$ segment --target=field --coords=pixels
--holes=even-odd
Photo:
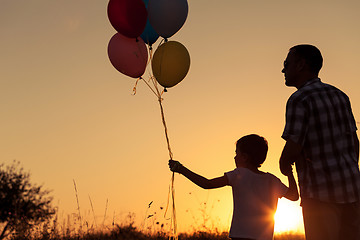
[[[83,216],[78,212],[63,217],[56,215],[50,220],[40,225],[25,233],[23,232],[10,235],[5,239],[14,240],[169,240],[173,240],[170,229],[169,223],[164,223],[156,218],[156,213],[151,213],[144,219],[142,224],[135,224],[135,214],[129,213],[125,219],[116,221],[114,219],[110,222],[105,223],[105,216],[103,216],[102,221],[96,220],[94,215],[92,220],[90,216]],[[210,227],[205,223],[210,219],[204,209],[202,218],[203,222],[198,225],[188,232],[178,234],[178,240],[229,240],[228,233],[220,230],[216,228],[216,224]],[[280,233],[275,233],[274,240],[305,240],[304,234],[295,232],[284,232]],[[149,209],[151,204],[150,202]]]
[[[49,222],[39,227],[28,233],[14,234],[6,239],[13,240],[162,240],[175,239],[169,236],[169,232],[160,227],[153,229],[141,230],[131,221],[120,225],[118,224],[114,224],[96,229],[85,222],[84,224],[79,225],[79,222],[73,221],[69,226],[69,222],[61,224],[58,223],[56,218]],[[208,230],[206,231],[202,230],[196,231],[196,230],[190,233],[182,233],[178,234],[178,240],[229,240],[227,232],[219,232],[215,230]],[[273,240],[305,240],[304,235],[297,233],[290,232],[288,233],[276,233]]]
[[[142,232],[130,225],[128,226],[117,226],[110,230],[81,232],[76,234],[70,234],[70,232],[44,231],[37,232],[32,234],[32,236],[16,235],[11,236],[9,239],[16,240],[23,240],[27,239],[32,240],[163,240],[174,239],[162,232],[154,233],[151,234]],[[200,232],[186,233],[181,233],[177,236],[179,240],[229,240],[227,231],[222,233],[210,232],[206,232],[198,231]],[[302,234],[292,233],[283,233],[281,234],[275,234],[274,240],[304,240],[305,238]]]
[[[140,225],[135,223],[135,214],[129,213],[125,219],[117,220],[113,217],[111,222],[106,222],[106,208],[105,213],[100,222],[95,216],[93,207],[92,209],[93,217],[89,211],[90,215],[85,216],[80,213],[80,209],[77,190],[74,182],[76,196],[78,207],[78,212],[65,216],[59,216],[58,213],[49,220],[44,223],[33,228],[26,232],[20,231],[9,236],[4,239],[15,240],[170,240],[175,239],[172,235],[170,230],[169,221],[165,222],[157,218],[156,212],[150,211],[152,202],[149,203],[148,210],[152,213],[146,212],[146,217]],[[201,223],[194,226],[190,232],[182,233],[177,234],[178,240],[229,240],[228,233],[217,229],[217,224],[212,224],[211,228],[207,223],[211,217],[206,210],[207,204],[203,203],[200,211],[202,215],[200,218]],[[284,232],[282,233],[275,233],[274,240],[305,240],[304,234],[293,232]],[[0,231],[3,227],[0,223]],[[160,208],[162,212],[165,209]],[[90,198],[91,208],[92,203]]]

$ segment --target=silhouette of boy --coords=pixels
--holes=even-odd
[[[211,179],[206,178],[193,172],[178,162],[170,159],[169,164],[171,171],[179,173],[183,175],[197,185],[205,189],[210,189],[231,186],[233,194],[233,216],[229,236],[232,240],[272,240],[274,229],[274,216],[277,206],[278,198],[284,197],[295,202],[299,197],[297,186],[292,171],[288,171],[288,179],[289,187],[287,187],[276,177],[270,173],[263,172],[258,169],[265,160],[267,155],[268,147],[267,141],[263,137],[253,134],[242,137],[236,142],[236,151],[235,160],[236,168],[232,171],[226,172],[223,176]]]

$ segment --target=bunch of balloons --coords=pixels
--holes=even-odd
[[[166,40],[178,32],[185,22],[188,14],[188,4],[187,0],[110,0],[108,4],[108,17],[111,24],[117,32],[110,40],[108,46],[108,55],[111,63],[118,71],[130,77],[138,79],[142,77],[148,64],[150,54],[152,72],[157,82],[165,88],[173,87],[185,78],[189,70],[190,64],[190,56],[185,46],[176,41]],[[159,37],[166,39],[155,51],[152,57],[152,45],[157,41]],[[148,51],[147,44],[149,48],[149,54]]]
[[[189,70],[190,64],[190,56],[185,46],[176,41],[168,41],[185,23],[188,13],[188,4],[187,0],[109,0],[108,7],[108,17],[111,24],[117,32],[110,40],[108,47],[108,56],[113,66],[120,72],[130,77],[137,79],[134,89],[135,91],[137,82],[142,79],[158,98],[160,106],[162,119],[169,152],[169,158],[173,160],[162,103],[162,95],[157,86],[158,83],[166,89],[174,86],[184,79]],[[172,212],[171,223],[173,235],[172,238],[177,240],[177,229],[175,209],[174,192],[174,174],[173,172],[169,191],[172,201]],[[152,73],[150,79],[153,86],[143,79],[142,77],[150,60]],[[152,46],[160,36],[164,39],[159,45],[152,55]]]

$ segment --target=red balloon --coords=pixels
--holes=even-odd
[[[147,11],[144,2],[141,0],[110,0],[108,4],[108,9],[107,9],[109,21],[115,29],[117,31],[123,35],[132,38],[136,38],[140,36],[144,30],[146,25],[147,19]]]
[[[144,41],[140,38],[138,39],[126,37],[117,32],[110,40],[108,46],[108,54],[110,61],[115,68],[120,72],[130,77],[137,78],[141,77],[144,73],[146,68],[148,58],[148,54],[146,45]]]

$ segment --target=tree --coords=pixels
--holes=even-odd
[[[50,192],[49,190],[43,190],[43,186],[39,186],[30,182],[30,173],[25,172],[18,161],[14,161],[11,165],[6,166],[3,164],[0,165],[0,228],[0,239],[3,239],[13,233],[24,233],[41,223],[51,218],[55,213],[55,208],[51,206],[52,197],[48,196]]]

